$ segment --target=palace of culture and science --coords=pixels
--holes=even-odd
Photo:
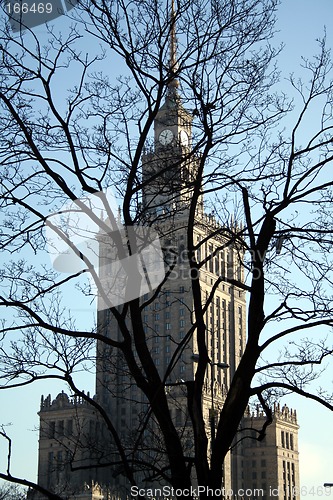
[[[159,220],[156,229],[160,236],[163,248],[177,249],[177,273],[172,281],[166,281],[157,299],[149,301],[148,295],[141,298],[147,304],[142,311],[146,338],[154,363],[161,375],[166,374],[176,348],[192,326],[193,299],[190,290],[190,278],[182,257],[186,244],[186,221],[192,192],[186,186],[186,181],[197,167],[198,158],[192,153],[192,114],[183,107],[176,79],[170,85],[164,103],[157,114],[154,125],[154,147],[142,157],[142,173],[144,184],[143,205]],[[95,408],[81,397],[71,397],[64,392],[52,399],[50,395],[41,399],[40,420],[38,482],[40,486],[70,500],[105,500],[116,498],[127,499],[130,495],[129,486],[120,472],[119,465],[106,466],[108,459],[115,465],[116,459],[107,455],[109,439],[103,429],[103,423]],[[273,411],[273,422],[267,427],[265,439],[259,441],[253,438],[243,439],[227,456],[224,466],[224,491],[261,490],[261,496],[237,496],[237,498],[276,498],[280,500],[300,500],[297,492],[299,483],[298,428],[296,411],[275,404]],[[203,412],[209,437],[213,433],[215,413],[221,408],[231,380],[241,358],[246,342],[246,294],[242,288],[222,280],[216,288],[214,300],[205,312],[207,343],[210,359],[203,394]],[[125,445],[132,440],[140,418],[147,405],[138,388],[131,383],[119,355],[113,353],[109,346],[98,340],[97,345],[96,368],[96,393],[93,400],[101,406],[114,425],[115,431]],[[215,231],[218,236],[206,239],[207,233],[219,228],[214,216],[205,214],[203,200],[199,200],[194,231],[195,244],[202,242],[200,260],[207,260],[198,277],[203,298],[208,297],[218,276],[234,277],[240,282],[244,279],[239,257],[239,249],[229,245],[219,252],[223,230]],[[196,368],[197,347],[195,331],[167,377],[166,389],[169,394],[171,414],[176,426],[186,430],[186,403],[183,394],[185,380],[193,380]],[[107,308],[98,312],[98,328],[100,334],[121,339],[117,323]],[[259,410],[245,414],[242,425],[250,434],[263,427],[266,417]],[[164,186],[159,171],[167,171],[170,159],[178,170],[177,183],[172,176]],[[45,496],[31,491],[28,496],[33,500],[43,500]],[[190,450],[192,437],[185,434],[184,441]],[[103,256],[105,241],[100,240],[100,256]],[[138,484],[142,484],[143,478],[138,474]],[[166,252],[165,261],[173,257]]]

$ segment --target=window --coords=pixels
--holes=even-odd
[[[171,324],[167,322],[166,324],[165,322],[165,329],[167,330],[171,330]]]
[[[281,445],[284,449],[285,447],[285,435],[284,431],[281,431]]]
[[[165,319],[170,319],[170,313],[171,312],[167,311],[165,313]]]
[[[73,420],[71,419],[69,420],[67,420],[67,435],[70,436],[73,434]]]
[[[213,245],[210,244],[208,248],[210,258],[209,261],[209,271],[212,272],[213,272],[213,256],[212,258],[213,250]]]
[[[58,420],[58,434],[59,436],[63,436],[64,434],[64,420],[60,420],[59,422]]]
[[[184,286],[180,286],[179,288],[179,292],[182,293],[184,293]]]
[[[218,277],[220,273],[219,260],[218,255],[216,258],[215,256],[215,273]]]
[[[160,318],[159,313],[155,313],[154,316],[155,321],[158,321]]]
[[[294,450],[294,445],[293,434],[290,434],[290,449],[293,450]]]
[[[181,409],[177,408],[176,411],[176,424],[177,426],[181,425],[182,421],[182,416]]]
[[[224,275],[225,277],[225,264],[224,251],[221,251],[220,258],[220,270],[222,278]]]
[[[50,438],[54,438],[55,436],[55,422],[53,421],[52,420],[49,424],[49,430],[48,437]]]
[[[54,454],[53,452],[49,452],[48,455],[48,474],[49,476],[48,481],[49,483],[51,479],[50,477],[54,471]],[[50,482],[48,485],[49,488],[50,484]]]
[[[166,345],[166,353],[170,353],[170,345]]]
[[[182,243],[179,247],[179,262],[181,263],[185,261],[186,259],[186,254],[185,247]]]
[[[179,322],[180,329],[181,327],[182,329],[185,325],[185,322],[182,318]]]
[[[179,311],[180,316],[184,316],[184,308],[180,308]]]

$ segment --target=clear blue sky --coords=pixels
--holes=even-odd
[[[301,465],[301,484],[304,488],[302,498],[316,498],[321,496],[320,486],[325,482],[333,482],[333,414],[328,410],[310,401],[293,396],[286,400],[288,405],[297,408],[300,428],[299,437],[299,442]],[[316,53],[317,47],[315,39],[323,35],[324,26],[326,26],[328,46],[333,48],[333,0],[282,0],[278,17],[278,27],[280,31],[278,38],[286,45],[280,61],[280,67],[284,75],[288,72],[294,72],[298,75],[301,56],[308,57]],[[333,381],[333,365],[325,372],[324,382],[332,391]],[[329,498],[333,498],[333,488],[331,494]]]
[[[287,75],[291,72],[298,74],[301,56],[310,56],[316,52],[317,48],[315,39],[323,34],[324,25],[326,24],[328,45],[333,47],[333,0],[282,0],[278,15],[278,30],[277,39],[285,43],[285,48],[280,60],[280,67],[283,74]],[[320,488],[324,482],[333,482],[333,435],[332,431],[333,423],[333,415],[327,410],[309,401],[304,401],[294,396],[284,401],[290,406],[297,409],[299,419],[300,429],[299,438],[301,457],[301,484],[304,488],[302,497],[314,498],[320,496]],[[30,387],[22,388],[6,393],[0,392],[1,422],[13,424],[6,431],[13,436],[13,466],[12,473],[32,480],[36,480],[37,464],[38,434],[35,429],[38,425],[37,412],[39,408],[40,395],[51,393],[53,397],[64,387],[53,382],[41,382]],[[86,376],[82,376],[82,387],[93,392],[94,388],[93,378]],[[80,316],[84,323],[93,311],[82,311],[72,311]],[[325,382],[332,387],[333,371],[332,366],[325,376]],[[5,450],[0,447],[0,465],[1,469],[5,467],[6,455]],[[59,18],[56,22],[57,26],[64,21]],[[35,31],[43,32],[42,27]],[[331,495],[333,499],[333,488]]]

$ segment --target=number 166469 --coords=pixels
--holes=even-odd
[[[52,13],[52,3],[35,2],[30,5],[27,3],[21,3],[17,2],[15,3],[7,3],[5,6],[7,14],[22,14],[33,13],[40,14],[44,13],[48,14]]]

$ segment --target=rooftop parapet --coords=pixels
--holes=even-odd
[[[286,421],[292,423],[297,424],[297,411],[290,408],[286,405],[281,407],[279,403],[274,403],[272,411],[273,416],[278,419]],[[256,418],[264,418],[267,416],[262,409],[261,410],[258,404],[255,411],[251,411],[249,406],[245,414],[245,417]]]
[[[72,408],[80,406],[85,406],[90,407],[89,403],[82,397],[76,395],[72,396],[68,396],[63,390],[62,392],[58,394],[54,400],[51,400],[51,394],[44,398],[43,394],[41,397],[40,411],[49,411],[61,409],[66,408]],[[90,393],[88,391],[86,396],[90,397]]]

